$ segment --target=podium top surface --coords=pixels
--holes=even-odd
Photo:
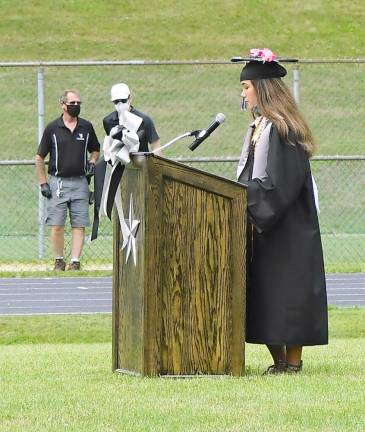
[[[133,153],[131,158],[134,166],[142,168],[149,159],[153,159],[176,166],[176,167],[187,168],[195,173],[202,174],[209,177],[222,181],[226,182],[230,184],[235,187],[238,187],[246,190],[246,186],[233,180],[228,179],[228,178],[216,175],[208,172],[174,160],[160,156],[150,152],[138,152]]]

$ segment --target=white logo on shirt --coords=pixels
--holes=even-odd
[[[79,136],[75,139],[80,140],[85,140],[83,134],[84,133],[80,133],[78,134]]]

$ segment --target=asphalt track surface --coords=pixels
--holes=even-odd
[[[0,315],[29,315],[52,314],[80,314],[111,313],[112,307],[112,277],[85,278],[87,277],[61,278],[54,278],[0,278]],[[356,306],[365,307],[365,273],[353,273],[351,274],[327,274],[327,287],[328,303],[332,305],[346,307]]]

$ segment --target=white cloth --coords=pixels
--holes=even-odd
[[[269,146],[269,140],[272,123],[265,118],[265,124],[263,127],[261,134],[259,138],[255,145],[255,156],[253,170],[252,174],[252,178],[258,178],[262,180],[267,177],[266,169]],[[251,142],[253,132],[256,123],[252,122],[245,136],[244,140],[241,154],[239,162],[237,169],[237,181],[245,168],[247,163]]]
[[[125,111],[120,115],[118,115],[119,120],[119,124],[123,126],[127,129],[131,131],[137,132],[137,131],[141,124],[143,120],[143,119],[135,114],[134,114],[129,111]]]
[[[119,124],[111,129],[109,135],[105,136],[103,144],[104,160],[112,163],[107,165],[102,195],[100,210],[100,215],[107,214],[106,210],[107,198],[109,193],[110,181],[113,172],[119,164],[126,165],[130,162],[130,153],[138,152],[140,143],[137,131],[143,119],[126,110],[119,118]],[[115,202],[121,227],[123,239],[122,250],[128,243],[128,239],[132,235],[125,221],[121,198],[120,185],[118,187],[115,198]],[[113,139],[112,135],[122,130],[122,136],[121,140]]]
[[[255,154],[252,178],[257,178],[262,180],[268,177],[266,170],[269,145],[269,140],[272,123],[266,119],[266,123],[258,140],[255,145]],[[256,123],[252,122],[245,136],[241,154],[237,170],[237,181],[245,169],[248,158],[252,137]],[[320,213],[318,187],[312,174],[312,180],[314,196],[315,206],[318,214]]]
[[[312,174],[312,180],[314,196],[315,204],[318,215],[320,213],[319,200],[318,190],[317,185],[313,176]]]

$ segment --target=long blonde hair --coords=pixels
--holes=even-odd
[[[269,119],[277,128],[280,136],[294,144],[294,141],[303,146],[309,157],[312,156],[315,150],[315,144],[313,136],[306,121],[300,112],[296,103],[289,89],[283,81],[279,78],[270,78],[268,79],[251,80],[253,86],[256,92],[258,109],[262,115]],[[289,137],[289,130],[291,136]],[[292,138],[293,133],[294,139]]]

